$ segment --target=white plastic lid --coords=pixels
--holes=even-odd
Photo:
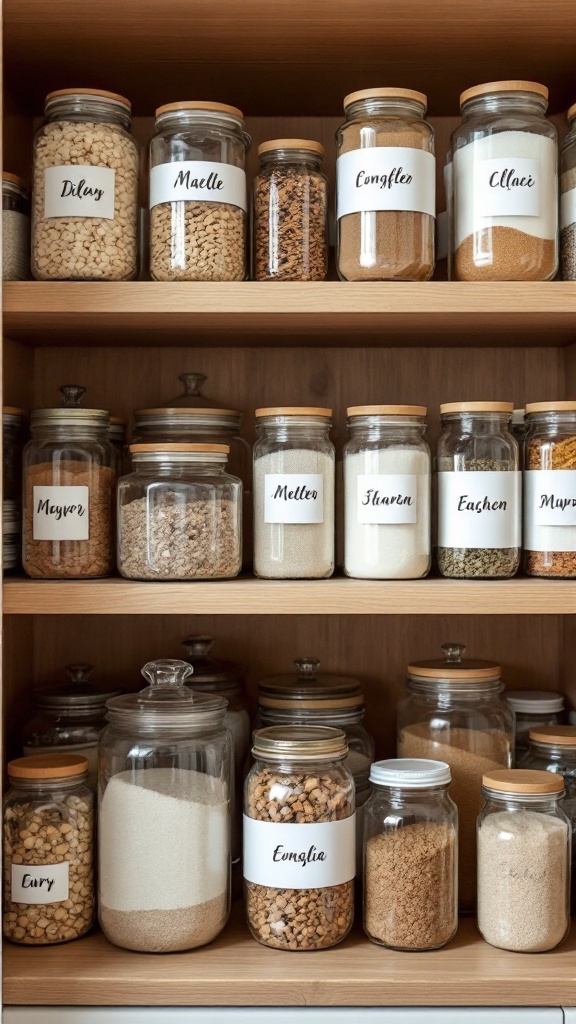
[[[507,692],[503,695],[515,712],[531,714],[548,714],[561,712],[564,708],[564,696],[553,692],[533,690],[535,691],[526,690],[520,691]]]
[[[450,783],[451,779],[450,766],[445,762],[427,759],[400,758],[379,761],[372,764],[369,777],[371,782],[381,785],[413,789],[419,789],[444,786]]]

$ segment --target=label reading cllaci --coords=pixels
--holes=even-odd
[[[416,475],[406,474],[381,474],[377,475],[359,475],[357,479],[357,512],[358,522],[364,524],[415,524],[417,520],[417,501],[418,479]]]
[[[180,161],[171,163],[160,164],[150,169],[150,209],[160,204],[180,201],[209,202],[232,205],[247,211],[246,176],[244,170],[229,164],[210,161]]]
[[[348,152],[337,158],[337,218],[353,213],[375,211],[413,211],[435,216],[435,159],[433,155],[422,150],[406,147],[380,147],[374,146]]]
[[[89,488],[85,486],[33,486],[33,541],[83,541],[89,539]]]
[[[44,218],[70,217],[114,219],[115,191],[115,170],[110,168],[79,165],[64,165],[44,168],[44,185],[45,191]]]
[[[266,474],[264,478],[264,522],[270,524],[278,523],[285,524],[319,524],[324,522],[323,482],[323,474]]]
[[[521,489],[521,473],[516,471],[469,471],[455,472],[438,472],[438,546],[448,548],[519,548],[521,531],[520,509]]]
[[[11,864],[11,899],[12,903],[33,904],[51,904],[68,900],[69,896],[69,861],[57,864],[37,865],[31,865]]]
[[[474,197],[477,215],[483,217],[506,216],[539,216],[541,205],[541,171],[538,159],[506,157],[474,161]]]
[[[299,889],[322,888],[343,884],[355,878],[356,814],[352,815],[344,820],[318,823],[288,824],[260,821],[243,815],[243,873],[246,880],[266,887]]]

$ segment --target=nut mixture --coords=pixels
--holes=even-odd
[[[34,945],[58,943],[78,938],[87,932],[93,924],[95,902],[93,876],[93,804],[91,794],[87,790],[82,794],[70,793],[63,798],[61,804],[49,799],[42,803],[23,800],[9,804],[4,813],[4,872],[5,888],[4,935],[17,943]],[[46,865],[63,863],[69,862],[69,899],[55,903],[37,904],[12,903],[11,898],[11,864]]]
[[[150,271],[153,279],[161,281],[185,280],[190,281],[234,281],[243,280],[245,276],[246,248],[246,216],[243,210],[229,204],[181,201],[156,205],[150,212]]]
[[[561,441],[544,445],[537,439],[529,442],[526,463],[526,470],[571,470],[576,469],[576,437],[569,437]],[[528,551],[524,555],[524,567],[527,574],[535,576],[566,577],[576,577],[576,551],[559,552],[547,551]]]
[[[353,920],[354,882],[314,889],[284,889],[272,888],[245,881],[248,923],[255,938],[266,945],[281,949],[298,950],[322,949],[338,943],[347,935]],[[246,814],[256,820],[287,823],[316,823],[342,820],[353,814],[352,793],[328,773],[315,775],[294,772],[286,773],[264,768],[249,777]]]
[[[327,272],[327,184],[322,175],[294,164],[287,167],[274,167],[261,171],[255,182],[254,209],[254,259],[256,280],[319,281],[325,279]]]
[[[102,123],[63,120],[48,123],[38,137],[34,161],[32,271],[36,279],[127,280],[137,273],[138,172],[139,160],[137,147],[133,139],[119,127]],[[114,220],[96,217],[59,217],[46,219],[44,215],[45,192],[44,185],[44,172],[49,166],[89,165],[115,169]]]

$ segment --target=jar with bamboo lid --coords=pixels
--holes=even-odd
[[[435,178],[434,131],[425,120],[427,101],[425,94],[402,88],[375,88],[349,94],[344,101],[346,120],[337,133],[337,205],[338,239],[337,269],[340,278],[350,281],[383,280],[425,281],[431,277],[434,269]]]
[[[576,402],[570,401],[530,403],[526,407],[526,426],[524,472],[524,571],[531,576],[559,578],[576,578]]]
[[[2,181],[2,280],[27,280],[30,276],[30,193],[27,183],[16,175],[8,172],[3,172]]]
[[[562,143],[560,153],[560,262],[561,276],[563,280],[576,280],[576,103],[567,111],[568,132]]]

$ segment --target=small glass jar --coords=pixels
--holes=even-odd
[[[496,402],[464,402],[444,404],[440,408],[443,432],[438,442],[437,457],[438,517],[438,567],[442,576],[453,578],[492,578],[506,579],[515,575],[519,567],[521,548],[521,474],[519,468],[519,447],[510,430],[512,403]]]
[[[252,752],[255,762],[245,782],[243,867],[248,925],[255,939],[265,945],[278,949],[301,951],[325,949],[343,940],[351,928],[354,910],[355,840],[354,782],[346,765],[347,743],[342,730],[319,727],[291,727],[275,726],[255,731]]]
[[[277,139],[261,144],[258,148],[260,170],[254,181],[253,222],[254,280],[295,281],[325,281],[328,268],[328,182],[321,169],[325,148],[319,143],[301,139]]]
[[[427,96],[413,90],[385,88],[364,90],[348,95],[344,101],[346,121],[337,133],[337,207],[338,241],[337,269],[341,279],[349,281],[385,280],[425,281],[431,278],[434,268],[435,179],[434,130],[424,119],[427,106]]]
[[[121,478],[118,484],[118,570],[127,579],[155,580],[218,579],[235,577],[240,571],[242,550],[241,481],[225,472],[229,449],[227,445],[163,443],[130,445],[134,472]]]
[[[533,403],[526,406],[527,432],[525,442],[524,477],[524,571],[530,576],[561,578],[576,578],[576,471],[576,401],[553,402]]]
[[[114,561],[113,503],[116,481],[115,453],[109,441],[109,412],[104,410],[83,408],[79,404],[86,389],[75,385],[66,385],[60,388],[64,403],[63,407],[33,410],[31,414],[31,439],[25,447],[23,458],[23,568],[33,578],[89,578],[105,576],[112,572]]]
[[[18,944],[33,945],[58,944],[82,937],[94,925],[95,897],[93,872],[94,850],[94,828],[93,795],[86,785],[88,767],[86,758],[75,755],[49,754],[16,759],[8,763],[9,788],[4,801],[4,904],[3,931],[5,937]]]
[[[328,578],[334,572],[334,513],[335,449],[329,437],[332,409],[307,407],[257,408],[256,413],[258,439],[253,448],[254,492],[254,573],[263,578]]]
[[[65,753],[85,757],[88,764],[87,786],[95,792],[97,788],[97,755],[99,735],[105,724],[106,701],[122,691],[89,681],[93,666],[86,664],[66,666],[68,680],[64,685],[53,686],[34,693],[33,700],[36,714],[25,724],[22,736],[22,749],[25,756],[55,753]]]
[[[409,695],[398,707],[398,757],[440,760],[449,764],[452,775],[451,796],[459,810],[459,892],[460,910],[465,913],[473,912],[476,899],[476,852],[475,825],[480,806],[480,787],[482,776],[488,770],[512,767],[514,743],[514,712],[500,696],[502,689],[500,665],[492,662],[463,658],[465,646],[451,643],[442,645],[443,659],[415,662],[408,666],[407,690]]]
[[[431,491],[431,459],[429,447],[424,437],[426,408],[419,406],[362,406],[347,408],[348,426],[351,436],[344,448],[345,537],[344,572],[353,578],[392,579],[413,579],[425,577],[430,570],[431,548],[430,521]]]
[[[482,792],[485,802],[478,819],[478,928],[485,941],[499,948],[520,952],[542,952],[555,948],[566,938],[570,925],[569,907],[571,830],[567,819],[559,804],[564,792],[563,778],[548,772],[521,769],[485,773],[482,782]]]
[[[22,179],[12,173],[2,172],[3,201],[2,222],[2,277],[4,281],[18,281],[27,280],[30,276],[30,196],[28,187]]]
[[[32,274],[40,280],[120,281],[135,278],[138,268],[137,242],[139,149],[131,133],[131,104],[127,99],[114,93],[90,89],[67,89],[50,93],[45,100],[45,120],[35,136],[34,145],[32,238]]]
[[[225,926],[230,910],[230,821],[232,758],[231,736],[224,724],[226,702],[222,697],[194,692],[184,685],[194,671],[188,663],[177,660],[148,662],[141,671],[149,685],[138,693],[113,698],[107,703],[109,724],[101,733],[99,750],[99,921],[106,937],[117,946],[145,952],[170,952],[195,948],[213,940]]]
[[[516,724],[515,733],[515,765],[519,766],[522,758],[528,749],[528,739],[530,730],[548,726],[553,726],[562,722],[564,718],[564,698],[561,694],[545,691],[522,690],[503,693],[504,698],[511,707],[515,713]]]
[[[537,83],[522,81],[506,81],[484,84],[467,90],[459,97],[463,121],[452,136],[454,200],[453,211],[454,279],[464,281],[545,281],[554,277],[558,268],[558,146],[556,128],[545,117],[548,104],[548,89]]]
[[[560,156],[560,263],[561,276],[563,280],[576,280],[576,103],[567,111],[567,119],[569,126],[569,130],[561,145]]]
[[[130,471],[130,460],[126,442],[127,440],[127,428],[126,421],[119,417],[114,417],[110,416],[110,422],[109,437],[116,454],[117,475],[119,476]]]
[[[440,948],[450,941],[457,929],[457,867],[458,811],[448,792],[451,779],[450,767],[443,762],[421,759],[397,759],[375,762],[370,771],[371,794],[364,808],[364,929],[371,941],[389,948],[410,951],[420,951]]]
[[[250,146],[250,137],[244,130],[243,113],[235,107],[213,102],[179,102],[161,106],[156,111],[155,135],[150,142],[150,271],[152,279],[166,281],[240,281],[246,277],[246,238],[247,204],[245,165],[246,153]]]

